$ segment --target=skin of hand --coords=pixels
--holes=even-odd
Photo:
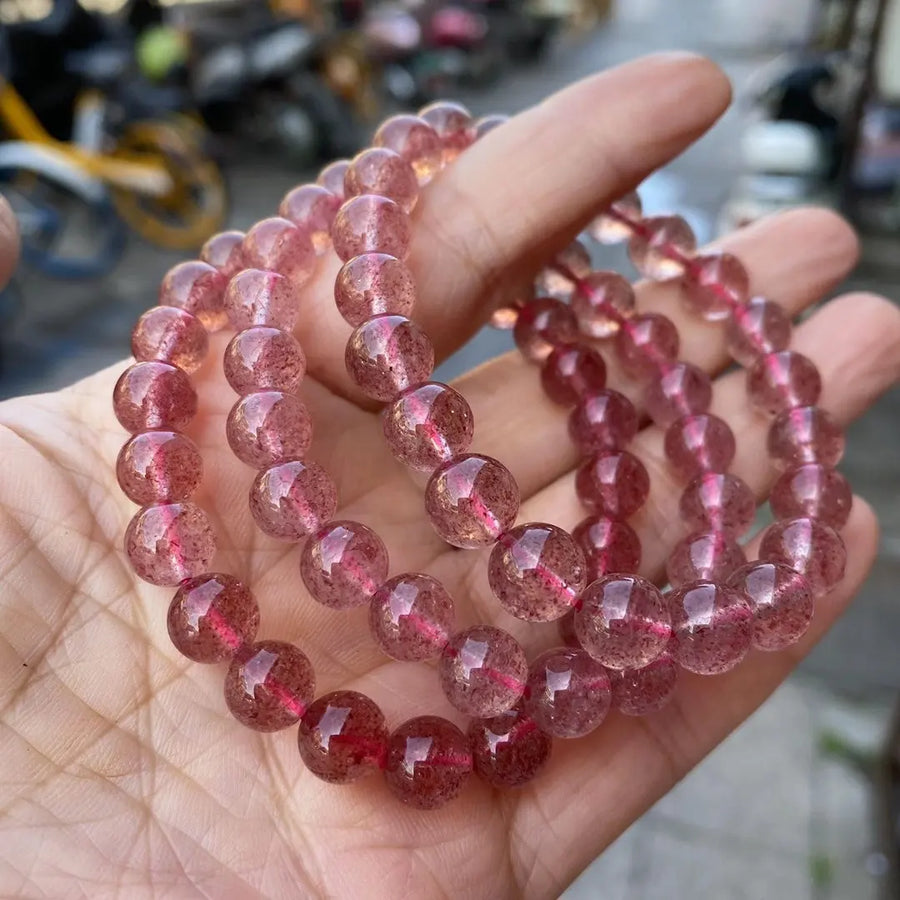
[[[55,393],[15,399],[0,405],[0,837],[0,892],[3,896],[252,897],[554,898],[586,865],[764,701],[849,604],[872,564],[878,540],[875,516],[858,497],[843,535],[849,552],[846,578],[820,603],[808,636],[786,653],[753,653],[731,673],[714,679],[685,675],[670,706],[642,720],[613,715],[588,739],[557,743],[542,776],[517,792],[496,792],[474,779],[457,801],[434,813],[416,812],[395,802],[378,776],[344,788],[325,785],[305,771],[297,755],[294,729],[268,736],[245,730],[226,713],[221,670],[179,658],[165,634],[165,611],[173,591],[147,585],[133,576],[122,552],[122,534],[135,509],[115,484],[114,461],[126,435],[113,417],[110,399],[121,364]],[[730,86],[715,65],[693,56],[667,54],[638,61],[576,84],[486,136],[424,191],[417,208],[410,263],[421,292],[415,317],[434,338],[441,359],[467,339],[504,293],[521,287],[601,209],[700,137],[729,104]],[[204,452],[204,480],[196,499],[210,513],[220,543],[215,569],[233,573],[252,586],[262,611],[261,635],[296,642],[309,656],[317,672],[317,694],[344,687],[366,692],[384,708],[390,725],[427,712],[458,719],[443,698],[430,665],[388,662],[368,635],[365,608],[339,614],[310,601],[298,576],[298,549],[265,539],[255,528],[246,505],[252,471],[233,458],[224,439],[224,421],[235,398],[220,372],[224,337],[216,334],[206,366],[196,375],[201,411],[187,432]],[[496,620],[522,640],[530,655],[555,642],[555,630],[518,623],[499,611],[487,586],[485,553],[448,550],[424,523],[421,490],[384,448],[378,416],[356,393],[342,366],[348,329],[329,302],[337,260],[327,257],[306,297],[297,332],[311,363],[302,391],[317,424],[311,457],[325,463],[340,487],[340,515],[375,526],[390,548],[392,572],[428,571],[442,580],[456,600],[460,625]],[[576,452],[565,436],[565,411],[544,399],[535,368],[514,352],[486,363],[457,382],[477,415],[475,449],[509,464],[523,491],[520,521],[549,521],[571,529],[583,515],[573,489]],[[881,297],[855,293],[832,300],[796,328],[794,346],[817,362],[824,380],[823,405],[846,425],[900,376],[900,312]],[[856,262],[857,244],[851,229],[831,212],[805,208],[765,220],[719,242],[746,262],[754,287],[797,314],[835,288]],[[775,476],[764,451],[766,421],[748,410],[742,375],[722,374],[728,363],[721,327],[700,322],[680,306],[677,286],[640,284],[637,307],[671,314],[682,334],[682,355],[717,376],[713,410],[731,423],[739,442],[733,470],[764,499]],[[660,429],[649,426],[634,441],[651,474],[651,499],[633,521],[644,546],[643,575],[658,577],[678,533],[678,483],[666,470]],[[0,272],[7,277],[15,260],[15,230],[6,207],[2,210]],[[638,400],[635,388],[610,363],[610,384]]]

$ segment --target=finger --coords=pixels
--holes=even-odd
[[[8,282],[17,264],[20,246],[18,227],[12,210],[5,198],[0,195],[0,288],[4,287]]]

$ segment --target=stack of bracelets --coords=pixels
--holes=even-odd
[[[278,216],[210,239],[198,260],[176,265],[163,280],[159,305],[141,316],[131,340],[135,360],[114,387],[114,413],[131,436],[116,461],[119,484],[140,509],[127,527],[124,550],[137,576],[153,584],[178,586],[168,612],[168,632],[178,652],[200,663],[229,662],[223,694],[230,713],[248,728],[273,732],[299,723],[299,756],[316,777],[343,784],[380,768],[397,799],[420,809],[436,808],[458,795],[473,771],[495,787],[515,787],[531,780],[548,759],[553,738],[576,738],[597,729],[611,707],[633,717],[659,710],[673,694],[680,668],[699,674],[723,673],[739,663],[751,647],[776,651],[798,640],[809,626],[814,602],[842,578],[846,553],[839,533],[850,512],[851,492],[835,467],[843,452],[843,432],[817,403],[822,381],[811,360],[788,348],[792,323],[773,301],[749,295],[747,273],[732,254],[697,255],[690,227],[678,216],[643,218],[636,193],[617,201],[591,224],[588,233],[604,244],[626,239],[635,267],[650,280],[680,279],[688,305],[706,320],[724,322],[730,355],[745,368],[748,399],[763,414],[772,415],[767,450],[782,473],[770,495],[775,522],[763,534],[758,561],[748,562],[738,539],[753,522],[757,503],[749,486],[728,471],[736,446],[729,424],[709,412],[713,386],[706,372],[678,359],[679,337],[673,322],[659,313],[637,313],[630,284],[613,272],[593,271],[586,248],[575,241],[540,274],[534,298],[495,310],[493,324],[511,329],[523,356],[538,365],[547,396],[570,409],[569,432],[582,457],[575,491],[589,514],[571,534],[549,523],[515,524],[520,502],[517,481],[498,460],[469,452],[475,421],[466,399],[449,385],[431,381],[435,354],[428,336],[410,319],[417,291],[407,264],[411,212],[424,185],[503,117],[474,120],[457,104],[442,102],[389,120],[375,133],[375,147],[324,169],[317,183],[297,187],[284,198]],[[260,610],[249,588],[230,574],[208,572],[216,542],[206,514],[189,499],[201,480],[202,457],[182,430],[196,413],[197,398],[189,377],[208,354],[208,334],[230,325],[237,331],[224,354],[224,375],[239,397],[227,419],[226,439],[237,458],[256,469],[248,504],[258,528],[271,538],[302,543],[298,566],[312,599],[337,611],[368,604],[371,635],[389,658],[412,661],[435,659],[442,690],[453,707],[472,719],[466,734],[441,716],[417,716],[389,732],[379,706],[361,693],[340,690],[315,699],[313,667],[300,648],[275,640],[256,641]],[[297,393],[306,371],[305,355],[293,334],[302,286],[331,247],[343,263],[335,283],[335,304],[353,330],[346,345],[346,370],[364,395],[383,404],[384,438],[397,461],[429,475],[424,497],[426,515],[442,540],[458,548],[492,547],[488,565],[489,584],[502,609],[523,620],[558,623],[562,644],[530,662],[513,636],[492,624],[456,629],[453,600],[437,579],[419,572],[389,576],[387,548],[369,524],[335,519],[337,487],[322,466],[306,458],[312,435],[311,415]],[[686,485],[679,506],[686,533],[667,559],[668,592],[638,576],[642,545],[627,520],[645,503],[650,487],[648,471],[627,446],[638,432],[639,416],[629,398],[607,387],[603,348],[628,375],[645,382],[645,410],[665,432],[665,457]]]

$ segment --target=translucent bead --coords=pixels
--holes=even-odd
[[[414,469],[430,472],[440,465],[468,450],[474,435],[474,418],[471,408],[462,395],[447,385],[435,382],[428,382],[403,392],[384,412],[383,427],[385,438],[395,458]]]
[[[730,670],[743,659],[750,647],[753,633],[753,611],[750,601],[744,594],[729,587],[701,580],[680,588],[668,595],[672,618],[673,636],[671,650],[682,667],[694,673],[705,675],[719,674]]]
[[[313,669],[307,657],[295,646],[281,641],[265,640],[244,648],[232,661],[225,678],[225,700],[230,711],[239,722],[247,727],[260,732],[274,732],[294,725],[305,713],[314,696],[315,681]]]
[[[305,184],[294,188],[285,195],[279,207],[279,216],[292,222],[308,235],[316,254],[321,255],[331,248],[331,227],[342,200],[326,188],[318,184]]]
[[[841,474],[832,468],[818,464],[810,463],[786,470],[774,485],[770,497],[770,507],[776,518],[783,519],[798,517],[815,518],[836,529],[842,528],[847,522],[852,506],[852,491],[848,482]]]
[[[773,414],[799,406],[813,406],[818,400],[823,386],[817,367],[805,355],[787,350],[768,354],[759,358],[747,374],[747,391],[752,404],[762,410]]]
[[[256,523],[265,534],[282,540],[295,541],[318,530],[323,523],[333,518],[337,505],[337,490],[330,476],[315,462],[292,460],[263,470],[256,476],[250,491],[249,506]]]
[[[369,194],[352,198],[346,201],[337,213],[332,230],[332,238],[335,251],[341,260],[346,261],[360,254],[374,252],[384,253],[402,259],[406,257],[410,246],[411,232],[408,215],[399,204],[387,198]]]
[[[762,538],[759,553],[760,559],[786,565],[805,577],[814,597],[818,598],[829,592],[844,576],[846,560],[846,550],[841,536],[829,526],[814,519],[806,518],[795,518],[776,522],[767,529]]]
[[[182,655],[196,662],[212,664],[232,658],[244,645],[252,643],[258,630],[260,615],[258,606],[249,588],[239,580],[228,574],[210,573],[190,578],[182,582],[169,607],[167,618],[167,629],[173,644]]]
[[[541,378],[543,389],[550,399],[561,405],[570,406],[575,405],[582,396],[602,390],[606,383],[606,366],[602,356],[591,348],[582,344],[574,344],[557,346],[544,362],[541,371]]]
[[[479,118],[475,124],[476,140],[480,139],[485,135],[499,126],[509,121],[509,116],[502,114],[490,114]]]
[[[300,573],[305,586],[315,601],[334,609],[346,609],[362,605],[369,601],[388,573],[389,562],[387,549],[381,539],[373,530],[358,522],[342,520],[329,522],[316,531],[304,544],[300,558]]]
[[[544,622],[558,619],[571,609],[585,584],[585,565],[584,554],[570,535],[558,527],[542,523],[530,523],[514,527],[500,536],[491,553],[488,565],[488,578],[492,591],[502,607],[512,615],[520,619]]]
[[[272,390],[244,395],[232,408],[226,422],[226,435],[228,443],[237,458],[248,465],[258,468],[266,467],[285,460],[304,457],[312,441],[312,420],[306,405],[295,395]]]
[[[542,362],[550,355],[554,348],[560,345],[573,343],[577,337],[577,327],[571,308],[564,303],[551,297],[542,297],[531,301],[524,305],[519,314],[513,330],[513,338],[518,348],[526,358],[534,362]]]
[[[672,586],[677,587],[698,580],[723,581],[737,568],[747,561],[743,550],[730,534],[718,532],[700,532],[685,537],[677,543],[668,558],[666,566],[667,576]]]
[[[576,287],[576,283],[570,276],[580,279],[587,277],[592,271],[591,257],[588,251],[580,241],[575,240],[555,256],[554,262],[560,264],[567,272],[559,271],[552,265],[546,267],[540,271],[536,279],[535,286],[538,291],[551,297],[567,302],[571,299]]]
[[[288,393],[294,392],[300,386],[306,371],[306,358],[300,345],[291,334],[280,329],[264,326],[255,326],[237,333],[225,350],[223,365],[226,378],[233,389],[241,395],[259,391],[273,390]]]
[[[700,475],[687,485],[681,497],[679,507],[681,517],[692,530],[730,532],[736,535],[742,535],[753,522],[756,511],[756,499],[751,489],[741,478],[729,473],[708,472]]]
[[[180,430],[192,420],[197,410],[197,396],[188,376],[180,369],[167,363],[155,361],[146,361],[130,366],[118,379],[113,392],[113,406],[116,417],[124,429],[133,433],[151,429]]]
[[[768,453],[778,467],[783,469],[807,463],[817,463],[830,467],[836,466],[844,454],[845,442],[843,430],[829,414],[819,407],[805,406],[784,411],[774,420],[769,430],[767,444]]]
[[[414,308],[416,297],[416,290],[413,278],[405,263],[395,257],[381,253],[365,253],[346,262],[338,273],[335,284],[335,300],[339,312],[351,326],[358,326],[373,316],[384,314],[409,316]]]
[[[510,331],[514,328],[524,304],[518,300],[515,299],[509,302],[504,302],[492,311],[489,321],[490,327],[499,330]]]
[[[390,198],[406,212],[411,212],[418,198],[419,186],[415,173],[409,163],[392,150],[386,148],[374,147],[365,150],[355,157],[345,175],[345,196],[349,198],[369,194]]]
[[[460,795],[472,771],[472,756],[466,736],[448,720],[435,716],[421,716],[404,722],[390,735],[384,775],[387,786],[401,802],[416,809],[427,810],[439,808]]]
[[[621,670],[609,670],[612,694],[612,705],[622,714],[632,716],[644,716],[658,711],[666,705],[674,694],[678,680],[679,666],[670,653],[665,652],[644,667]]]
[[[223,305],[223,297],[229,278],[213,266],[199,260],[193,260],[180,263],[168,271],[161,284],[159,296],[159,305],[177,307],[197,317],[209,332],[214,332],[224,328],[227,323],[227,317]]]
[[[733,309],[745,303],[749,294],[749,277],[742,263],[729,252],[696,256],[691,264],[685,279],[683,297],[687,306],[708,321],[719,321],[728,317]]]
[[[439,664],[440,683],[445,694],[454,707],[465,714],[481,718],[497,715],[513,707],[523,695],[527,677],[528,665],[524,651],[517,641],[506,632],[493,626],[485,625],[474,627],[458,632],[452,636],[442,652]]]
[[[633,378],[647,378],[655,376],[658,371],[677,360],[679,352],[679,337],[677,329],[670,319],[662,315],[650,313],[632,317],[625,321],[616,336],[615,347],[618,359],[624,371]]]
[[[684,478],[693,478],[705,472],[725,472],[735,456],[736,444],[732,429],[721,419],[708,413],[684,417],[671,424],[666,431],[664,442],[664,451],[670,463]]]
[[[808,629],[813,613],[813,596],[806,578],[788,566],[766,562],[753,562],[736,570],[728,580],[728,585],[741,592],[751,600],[755,612],[753,638],[753,645],[759,649],[771,651],[784,649],[798,641]]]
[[[641,508],[649,495],[650,485],[649,475],[645,466],[637,457],[626,451],[599,453],[589,458],[577,470],[575,486],[578,498],[589,510],[619,519],[626,519]]]
[[[186,578],[201,574],[208,569],[216,550],[214,533],[207,517],[201,508],[189,502],[145,506],[132,518],[126,530],[124,542],[125,552],[134,571],[142,579],[156,585],[175,586]]]
[[[603,212],[592,221],[587,229],[590,235],[601,244],[611,245],[627,241],[632,235],[632,228],[628,223],[622,220],[622,216],[634,222],[639,222],[642,215],[642,206],[640,198],[637,192],[631,192],[612,204],[612,210]]]
[[[615,272],[609,271],[593,271],[584,276],[576,287],[571,300],[572,308],[577,320],[579,328],[583,334],[598,339],[611,337],[619,331],[623,322],[635,308],[635,294],[629,282]]]
[[[542,731],[557,738],[576,738],[588,734],[600,725],[609,711],[611,699],[610,679],[605,668],[581,649],[556,648],[547,651],[535,659],[530,668],[524,709]]]
[[[625,522],[602,516],[590,516],[577,525],[571,534],[585,554],[587,569],[587,583],[589,584],[605,575],[613,573],[633,573],[638,571],[641,562],[642,552],[640,539],[634,529]]]
[[[660,216],[643,219],[640,231],[633,234],[630,240],[628,249],[631,260],[639,272],[645,277],[660,281],[680,277],[684,274],[689,258],[696,248],[696,239],[691,228],[685,220],[678,216]]]
[[[762,355],[786,349],[790,343],[792,327],[790,319],[781,306],[763,297],[758,296],[752,298],[744,305],[734,309],[726,325],[726,337],[729,353],[741,365],[749,367]]]
[[[605,451],[618,450],[628,445],[637,433],[638,419],[636,411],[630,400],[622,394],[612,390],[606,389],[581,399],[569,416],[568,427],[570,435],[581,453],[585,455]]]
[[[138,321],[132,334],[131,345],[132,353],[138,361],[157,360],[168,362],[189,373],[195,372],[202,364],[208,352],[209,344],[206,330],[198,318],[178,308],[169,306],[157,306],[144,313]]]
[[[533,780],[548,761],[552,750],[552,741],[525,712],[517,708],[487,719],[474,720],[469,724],[468,738],[472,753],[475,771],[485,781],[497,788],[518,788]]]
[[[343,202],[345,198],[344,191],[345,176],[350,164],[350,160],[342,159],[331,163],[322,169],[317,179],[317,184],[323,187],[330,193]]]
[[[438,101],[428,105],[419,111],[419,116],[434,128],[440,139],[443,150],[443,164],[446,165],[453,161],[476,140],[476,125],[469,111],[460,104],[448,101]]]
[[[243,267],[243,255],[242,246],[245,235],[244,231],[230,230],[211,236],[203,246],[200,253],[200,259],[217,269],[228,280]]]
[[[299,314],[299,298],[297,290],[289,278],[276,272],[257,269],[245,269],[232,278],[225,293],[225,308],[232,327],[238,332],[256,325],[268,326],[289,332],[293,331]]]
[[[275,271],[288,278],[295,287],[302,287],[309,279],[316,265],[316,253],[309,233],[289,220],[281,217],[271,217],[256,223],[246,234],[242,249],[245,267]]]
[[[493,458],[475,454],[466,454],[452,459],[436,470],[427,484],[425,494],[425,508],[432,525],[440,537],[451,545],[470,549],[491,544],[514,523],[520,502],[518,485],[509,470]]]
[[[330,693],[316,699],[308,708],[301,719],[298,734],[298,748],[302,761],[313,774],[324,781],[335,784],[350,783],[381,768],[386,758],[389,735],[381,709],[368,697],[358,692],[341,690]]]
[[[665,367],[658,376],[648,384],[644,399],[647,412],[656,424],[665,427],[681,417],[707,412],[712,402],[712,384],[708,375],[696,366],[685,362],[677,362]]]
[[[382,124],[375,133],[373,142],[375,146],[388,148],[397,153],[413,167],[420,185],[427,183],[442,168],[443,150],[442,140],[432,126],[416,115],[402,114],[391,117]]]
[[[396,315],[382,315],[371,318],[355,329],[347,343],[345,354],[346,368],[352,379],[367,396],[380,401],[392,401],[402,392],[429,379],[434,369],[434,347],[425,332],[409,319]]]
[[[131,500],[140,505],[185,500],[191,496],[201,481],[202,473],[202,458],[197,448],[191,440],[178,432],[166,431],[148,431],[134,435],[121,449],[116,462],[116,473],[118,482],[123,491]]]
[[[417,573],[406,573],[394,577],[383,583],[374,594],[369,609],[369,624],[371,633],[382,650],[390,657],[404,661],[418,661],[439,657],[447,644],[454,627],[455,614],[453,601],[441,583],[429,575]]]
[[[636,575],[611,574],[589,584],[582,594],[575,618],[576,634],[581,645],[592,658],[610,668],[619,669],[639,667],[647,664],[662,653],[671,634],[669,610],[662,595],[655,585]]]

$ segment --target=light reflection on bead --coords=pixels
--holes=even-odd
[[[757,296],[750,299],[745,305],[735,308],[726,325],[726,339],[729,352],[736,361],[746,367],[751,366],[759,356],[786,349],[790,342],[792,328],[790,320],[781,306],[763,297]]]
[[[589,234],[599,243],[608,245],[620,243],[629,239],[633,233],[629,224],[623,221],[618,217],[605,211],[596,217],[588,227]],[[642,214],[642,206],[640,198],[637,192],[630,192],[612,204],[613,212],[617,212],[634,221],[639,221]]]
[[[808,406],[795,408],[782,412],[773,422],[768,433],[767,448],[770,456],[778,467],[783,469],[806,463],[817,463],[831,467],[835,467],[843,456],[845,441],[843,430],[829,414],[819,407]]]
[[[685,220],[679,216],[658,216],[643,220],[640,231],[633,234],[630,240],[628,249],[631,260],[640,273],[646,277],[655,280],[665,280],[679,277],[684,274],[688,258],[696,249],[696,239],[691,228]]]
[[[245,269],[232,278],[225,293],[224,306],[233,329],[240,331],[258,325],[276,328],[289,332],[293,331],[299,314],[299,296],[296,288],[289,278],[277,272],[259,269]]]
[[[344,183],[346,172],[350,165],[350,161],[345,159],[341,159],[327,165],[320,173],[317,179],[317,184],[323,187],[342,202],[345,198],[344,193]]]
[[[348,199],[338,211],[332,229],[332,239],[335,251],[341,260],[346,261],[364,253],[378,252],[404,259],[408,253],[411,237],[409,218],[400,205],[385,197],[368,194]]]
[[[473,720],[469,725],[468,738],[472,752],[475,771],[483,780],[495,787],[508,789],[521,787],[535,778],[549,759],[552,748],[552,741],[523,710],[517,708],[490,718]]]
[[[489,114],[477,120],[475,124],[476,140],[481,138],[499,126],[509,121],[509,116],[502,114]]]
[[[664,451],[671,464],[684,478],[693,478],[705,472],[725,472],[735,456],[736,445],[733,433],[727,423],[715,416],[708,414],[702,414],[683,417],[670,425],[666,431],[664,442]]]
[[[663,368],[659,375],[650,382],[645,393],[645,404],[647,412],[656,424],[665,427],[681,417],[707,412],[712,402],[712,385],[710,377],[698,367],[686,362],[677,362]]]
[[[776,518],[808,517],[817,519],[836,529],[842,528],[847,522],[852,506],[852,491],[848,482],[841,474],[832,468],[814,463],[810,463],[786,470],[774,485],[770,497],[770,506]]]
[[[382,253],[366,253],[348,260],[340,270],[335,282],[335,299],[338,310],[350,325],[356,327],[374,315],[389,314],[409,316],[415,306],[416,290],[412,275],[406,265],[395,257]]]
[[[628,445],[637,433],[638,421],[636,410],[630,400],[618,392],[608,389],[583,397],[570,414],[568,424],[569,434],[581,453],[585,455],[605,451],[618,450]]]
[[[666,565],[667,577],[674,588],[698,580],[721,581],[746,562],[745,554],[739,545],[729,533],[713,532],[701,532],[688,536],[677,543],[668,557]]]
[[[597,453],[585,461],[577,470],[575,483],[576,495],[589,510],[619,519],[626,519],[642,507],[650,492],[650,480],[646,467],[637,457],[626,451]]]
[[[257,223],[247,232],[242,246],[243,260],[246,267],[275,271],[289,279],[294,286],[299,288],[309,280],[316,263],[316,254],[309,233],[287,219],[279,217],[270,217]]]
[[[300,386],[306,371],[306,357],[300,345],[292,334],[277,328],[265,326],[255,326],[236,333],[225,350],[223,365],[225,376],[233,390],[240,395],[261,391],[273,390],[291,393]]]
[[[337,504],[337,490],[331,478],[318,464],[308,461],[292,460],[261,471],[251,486],[249,504],[251,513],[260,529],[267,535],[281,540],[296,541],[314,532],[326,521],[333,517]]]
[[[228,320],[223,305],[223,297],[229,278],[210,264],[197,260],[180,263],[168,271],[161,284],[159,298],[159,305],[177,307],[197,317],[208,331],[215,332],[226,326]]]
[[[536,279],[535,286],[538,291],[560,300],[568,302],[572,298],[576,285],[567,274],[559,271],[552,265],[541,270]],[[581,279],[587,277],[591,271],[591,260],[589,252],[580,241],[575,240],[557,255],[554,261],[559,263],[563,266],[576,278]]]
[[[285,195],[279,207],[279,215],[292,222],[309,235],[313,248],[317,255],[325,253],[331,246],[331,227],[342,200],[326,188],[318,184],[304,184],[294,188]]]
[[[387,148],[375,147],[364,150],[354,158],[345,176],[345,196],[349,198],[367,194],[372,194],[389,198],[398,204],[404,211],[409,212],[414,208],[419,195],[419,187],[413,167],[395,152]]]
[[[569,406],[575,405],[582,396],[602,390],[606,383],[606,366],[602,356],[595,350],[582,344],[560,345],[555,348],[545,361],[541,369],[541,378],[543,389],[549,398],[560,405]]]
[[[685,489],[681,496],[679,507],[680,515],[693,531],[730,531],[737,535],[743,534],[752,523],[756,512],[756,499],[750,487],[741,479],[733,474],[708,472],[696,477]]]
[[[113,406],[116,417],[124,429],[133,433],[153,429],[181,430],[192,420],[197,410],[197,396],[189,378],[182,370],[167,363],[156,361],[144,361],[131,366],[120,376],[113,390]]]
[[[760,410],[773,414],[799,406],[812,406],[818,401],[822,388],[822,380],[816,367],[805,355],[788,350],[768,354],[759,358],[747,374],[747,390],[751,403]]]
[[[697,256],[693,259],[685,279],[683,297],[687,306],[708,321],[719,321],[727,318],[732,310],[745,302],[749,293],[749,277],[742,263],[730,253],[717,253]]]
[[[431,103],[419,111],[419,116],[434,128],[440,139],[443,151],[442,160],[444,166],[452,162],[476,140],[476,125],[469,111],[459,103],[442,100]]]
[[[138,361],[159,360],[171,363],[189,374],[197,371],[205,360],[209,346],[207,331],[199,319],[183,310],[173,306],[158,306],[150,309],[140,317],[132,334],[131,347],[134,356]]]
[[[648,313],[632,317],[625,321],[616,336],[615,347],[618,359],[624,371],[633,377],[648,378],[654,376],[661,368],[676,361],[679,350],[679,336],[676,328],[670,319],[658,314]]]
[[[762,538],[759,551],[760,559],[786,565],[805,576],[814,597],[818,598],[827,593],[843,578],[846,564],[846,550],[842,537],[829,526],[814,519],[801,517],[776,522],[767,529]]]
[[[243,258],[242,245],[246,233],[236,230],[231,230],[212,235],[203,246],[200,253],[200,260],[216,268],[228,280],[243,267]]]
[[[202,475],[202,458],[197,448],[191,440],[178,432],[168,431],[148,431],[134,435],[122,448],[118,456],[116,466],[117,480],[124,493],[132,500],[140,505],[187,500],[200,483]]]
[[[587,567],[587,582],[590,583],[607,574],[638,571],[640,567],[642,552],[640,539],[632,527],[625,522],[599,515],[587,517],[573,530],[572,535],[585,554]]]
[[[244,395],[233,407],[226,421],[226,439],[236,457],[246,464],[260,469],[288,459],[301,458],[306,454],[312,440],[312,420],[306,405],[294,394],[289,394],[278,391],[265,391]]]
[[[513,337],[518,348],[526,358],[534,362],[543,362],[557,346],[574,342],[577,336],[577,330],[574,316],[570,307],[558,300],[550,297],[542,297],[529,302],[520,310],[513,332]]]
[[[629,282],[615,272],[609,271],[595,271],[585,275],[575,289],[571,299],[572,308],[582,333],[592,338],[601,339],[611,337],[619,331],[622,323],[633,310],[635,305],[635,294]]]
[[[413,167],[420,185],[426,184],[441,168],[443,157],[443,148],[441,139],[433,127],[418,116],[402,114],[387,119],[376,131],[373,142],[376,147],[385,147],[397,153]]]

